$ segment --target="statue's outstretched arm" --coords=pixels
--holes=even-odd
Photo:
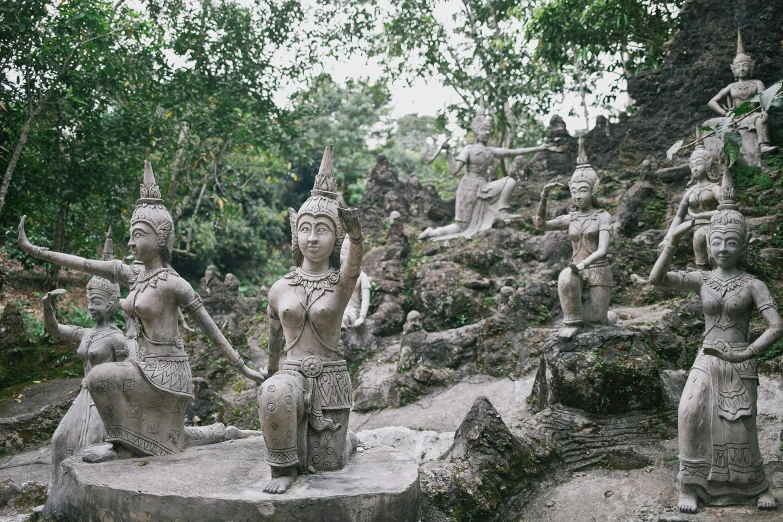
[[[186,281],[181,280],[181,285],[177,293],[177,304],[182,307],[184,313],[189,314],[201,330],[221,351],[230,364],[236,368],[246,377],[257,382],[263,382],[265,378],[263,374],[248,368],[241,357],[224,336],[204,307],[200,297],[195,292]]]
[[[541,151],[549,149],[549,146],[545,145],[535,146],[536,147],[523,148],[511,149],[507,148],[493,147],[492,150],[496,157],[514,157],[522,155]]]
[[[52,337],[65,340],[76,343],[80,342],[84,335],[85,329],[81,327],[69,325],[63,325],[58,323],[53,306],[53,302],[57,296],[66,293],[62,288],[48,292],[42,299],[45,331]]]
[[[86,259],[79,256],[57,252],[33,245],[27,238],[24,227],[27,216],[23,216],[18,227],[18,240],[20,248],[26,253],[36,258],[69,268],[105,278],[114,283],[119,283],[127,285],[133,276],[131,268],[118,260],[106,261]]]

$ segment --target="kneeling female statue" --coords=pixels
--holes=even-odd
[[[694,220],[686,221],[673,230],[649,277],[650,283],[699,294],[704,311],[706,328],[701,348],[691,369],[679,404],[678,423],[681,494],[678,508],[685,513],[695,513],[699,503],[726,505],[738,499],[757,499],[758,509],[774,509],[776,504],[765,475],[756,426],[758,374],[755,357],[762,354],[783,336],[783,325],[770,291],[764,283],[744,271],[743,264],[749,238],[746,220],[737,210],[730,174],[727,168],[723,175],[720,206],[710,220],[707,236],[710,271],[668,271],[678,240],[691,228],[699,224]],[[753,310],[759,311],[768,328],[752,343],[749,328]]]
[[[267,461],[272,471],[272,480],[263,490],[270,493],[282,493],[289,489],[298,475],[304,472],[337,470],[345,466],[356,445],[356,438],[347,430],[352,401],[352,388],[340,338],[343,313],[354,291],[361,270],[363,235],[355,210],[339,208],[335,183],[333,149],[330,145],[326,150],[311,194],[298,211],[289,208],[292,233],[292,251],[296,268],[273,285],[269,292],[269,371],[271,375],[259,390],[259,415],[268,452]],[[340,262],[341,246],[347,234],[349,242],[345,262]],[[282,351],[287,357],[279,368]]]
[[[86,378],[87,387],[105,427],[106,444],[90,446],[83,451],[83,459],[89,463],[130,457],[173,454],[191,446],[246,436],[240,430],[217,423],[206,427],[184,427],[187,405],[193,394],[191,369],[178,328],[179,307],[193,319],[212,343],[219,347],[230,363],[248,378],[261,382],[264,376],[248,367],[227,341],[204,308],[198,294],[170,266],[174,237],[173,221],[163,202],[150,165],[145,161],[141,196],[132,215],[129,246],[139,264],[127,265],[118,260],[100,261],[52,251],[31,244],[25,234],[23,217],[19,226],[19,245],[25,252],[37,258],[98,276],[130,287],[130,293],[121,305],[123,311],[136,322],[139,354],[136,360],[105,362],[92,368]]]

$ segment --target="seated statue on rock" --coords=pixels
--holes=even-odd
[[[700,297],[705,317],[705,330],[701,347],[690,371],[680,400],[678,415],[680,500],[678,508],[684,513],[695,513],[699,504],[725,505],[755,498],[758,509],[775,509],[776,502],[765,474],[756,425],[758,376],[756,359],[783,337],[783,323],[767,285],[744,271],[749,235],[746,219],[738,212],[730,174],[726,168],[722,185],[720,206],[711,218],[707,234],[710,270],[686,271],[668,271],[680,238],[697,224],[694,220],[684,222],[673,230],[649,277],[650,283],[674,289],[680,292],[696,292]],[[766,330],[751,343],[751,317],[757,310],[766,324]]]
[[[433,238],[444,239],[460,236],[471,237],[477,233],[489,229],[496,218],[508,218],[515,217],[510,211],[510,200],[516,185],[516,180],[509,176],[492,181],[489,180],[491,166],[496,158],[506,158],[546,150],[549,146],[513,149],[488,146],[491,130],[491,122],[485,113],[483,105],[472,122],[471,128],[476,138],[476,143],[466,146],[455,159],[447,142],[441,147],[446,149],[449,169],[452,175],[457,175],[465,165],[467,172],[457,187],[455,223],[439,228],[428,228],[419,235],[419,239]]]
[[[711,177],[712,155],[701,143],[690,156],[691,182],[695,184],[685,191],[675,217],[660,247],[661,248],[670,242],[672,233],[682,223],[689,220],[693,220],[693,249],[696,268],[700,270],[709,270],[707,243],[707,232],[710,219],[717,209],[720,192],[720,184]]]
[[[722,117],[745,102],[751,101],[766,89],[762,81],[752,79],[753,63],[750,56],[745,53],[740,31],[738,29],[737,40],[737,53],[731,66],[732,72],[737,80],[723,89],[709,101],[708,106]],[[741,148],[740,159],[751,165],[759,165],[759,154],[773,151],[778,149],[770,144],[770,135],[768,125],[768,113],[763,109],[744,118],[738,122],[738,129],[742,135],[743,141]],[[719,155],[722,144],[715,136],[707,140],[707,146],[715,156]],[[705,127],[722,122],[723,118],[717,118],[704,122]],[[758,102],[753,102],[754,107],[758,106]]]
[[[81,451],[85,462],[100,462],[129,457],[164,455],[180,452],[187,447],[242,437],[247,433],[219,423],[204,427],[184,427],[187,406],[193,395],[192,373],[178,326],[179,307],[192,318],[213,344],[219,347],[230,364],[248,378],[263,382],[263,375],[247,367],[203,307],[200,296],[170,266],[174,237],[173,221],[163,202],[150,165],[145,161],[141,194],[131,219],[129,247],[140,264],[127,265],[118,260],[89,260],[78,256],[51,251],[31,244],[25,234],[23,217],[19,226],[19,245],[29,255],[73,269],[86,272],[130,287],[130,294],[121,304],[122,310],[135,321],[139,354],[136,360],[105,362],[92,368],[86,378],[87,387],[105,427],[105,444],[90,446]]]
[[[103,423],[87,388],[86,379],[92,368],[104,363],[125,361],[130,356],[124,333],[115,325],[115,315],[119,307],[120,290],[118,286],[105,279],[96,276],[90,279],[86,288],[89,314],[95,322],[95,326],[91,328],[59,324],[53,306],[56,296],[64,294],[65,290],[60,289],[49,292],[42,298],[45,330],[52,337],[79,344],[76,354],[83,364],[85,378],[81,384],[79,393],[52,436],[53,483],[58,483],[61,462],[85,447],[103,442],[105,432]],[[104,260],[111,259],[112,246],[111,239],[107,238],[104,250]]]
[[[356,437],[347,430],[349,415],[353,404],[351,383],[340,337],[343,314],[357,286],[363,254],[363,236],[356,210],[340,208],[335,188],[333,146],[326,149],[311,195],[297,211],[289,209],[292,234],[292,254],[296,265],[292,271],[273,285],[269,292],[269,371],[271,375],[258,392],[259,415],[268,452],[267,459],[273,477],[263,490],[269,493],[283,493],[289,489],[300,474],[343,469],[356,446]],[[349,243],[344,261],[340,260],[342,243],[347,239]],[[281,351],[286,356],[280,368]]]
[[[363,271],[361,271],[350,300],[343,314],[342,325],[344,327],[352,326],[357,327],[361,326],[365,321],[369,311],[371,290],[371,278]],[[345,263],[347,256],[347,251],[349,243],[344,243],[341,252],[341,264]]]
[[[589,164],[585,153],[582,139],[580,139],[577,166],[568,185],[576,211],[546,221],[546,202],[551,189],[562,184],[555,182],[547,184],[542,192],[535,223],[537,229],[546,231],[555,230],[567,231],[572,243],[573,251],[571,264],[560,273],[558,281],[558,291],[563,314],[563,328],[558,332],[562,338],[572,338],[585,326],[600,324],[612,324],[616,322],[616,315],[608,310],[612,294],[613,278],[607,258],[611,237],[611,216],[607,211],[599,207],[596,197],[599,185],[599,179],[595,171]]]

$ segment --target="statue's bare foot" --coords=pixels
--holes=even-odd
[[[764,144],[760,146],[760,153],[767,153],[776,151],[778,148],[777,146],[773,146],[765,144]]]
[[[258,436],[262,435],[262,431],[250,430],[242,430],[237,428],[233,426],[227,426],[225,429],[226,435],[226,439],[229,440],[243,439],[245,438]]]
[[[570,339],[576,336],[580,330],[580,327],[576,326],[568,326],[561,328],[558,332],[558,336],[563,339]]]
[[[263,491],[267,493],[276,494],[282,494],[290,488],[298,476],[298,472],[296,471],[295,466],[288,468],[284,468],[281,470],[272,469],[273,476],[270,482],[264,487]]]
[[[431,227],[427,227],[423,232],[419,234],[418,239],[421,240],[428,238],[432,235],[433,228]]]
[[[696,493],[692,489],[687,486],[684,486],[683,485],[678,504],[678,509],[683,513],[693,514],[697,512],[698,501]]]
[[[81,451],[83,461],[90,463],[98,463],[111,461],[125,458],[129,458],[133,456],[130,452],[118,448],[111,444],[106,443],[102,444],[97,444],[89,446]]]
[[[769,510],[776,509],[777,507],[775,498],[772,494],[768,488],[765,492],[760,495],[757,501],[757,506],[759,510]]]
[[[608,311],[607,314],[607,318],[608,322],[612,325],[616,325],[619,319],[617,314],[613,311]]]

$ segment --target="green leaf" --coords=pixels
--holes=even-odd
[[[736,161],[739,156],[742,142],[741,134],[737,130],[733,130],[726,133],[724,141],[723,152],[729,160],[729,167],[731,167]]]
[[[668,149],[666,154],[668,159],[671,160],[676,153],[681,149],[684,142],[684,140],[680,139]]]
[[[753,104],[749,101],[745,101],[740,105],[732,110],[728,113],[734,117],[738,117],[748,113],[754,110]]]
[[[773,101],[783,85],[779,82],[770,87],[760,94],[760,103],[762,107],[765,111],[769,109]]]

